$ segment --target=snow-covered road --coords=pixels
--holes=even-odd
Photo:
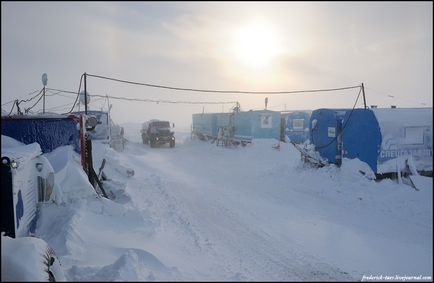
[[[44,212],[46,216],[39,228],[41,237],[58,249],[69,279],[76,280],[265,280],[361,280],[363,275],[432,275],[432,189],[427,187],[418,192],[408,186],[388,180],[377,182],[369,180],[358,172],[359,163],[347,160],[341,169],[333,167],[315,169],[302,165],[298,152],[290,144],[281,144],[280,151],[273,149],[274,140],[256,140],[246,147],[230,148],[218,147],[214,144],[190,139],[188,135],[178,134],[175,149],[164,146],[153,148],[131,140],[124,152],[118,153],[99,143],[94,143],[95,169],[104,157],[108,159],[105,171],[110,180],[106,184],[116,197],[114,201],[97,199],[90,197],[68,203],[61,207],[47,207]],[[48,228],[59,209],[63,209],[66,222],[56,235],[48,233]],[[129,177],[121,173],[124,167],[134,169],[135,175]],[[69,239],[60,245],[60,237]]]

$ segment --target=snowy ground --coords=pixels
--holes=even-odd
[[[93,143],[95,169],[97,173],[103,157],[107,159],[105,173],[110,180],[105,182],[106,188],[115,196],[113,200],[97,198],[80,167],[78,155],[66,146],[46,155],[55,169],[59,204],[47,204],[42,207],[36,234],[52,246],[61,262],[67,279],[75,281],[158,280],[292,281],[362,280],[363,276],[375,275],[432,276],[433,253],[432,206],[432,178],[419,177],[421,190],[417,191],[406,185],[389,180],[378,182],[369,180],[359,173],[357,162],[345,160],[342,168],[330,167],[315,169],[302,165],[298,152],[289,144],[281,144],[281,151],[271,148],[278,141],[270,140],[255,140],[247,147],[229,148],[218,147],[214,144],[190,139],[189,133],[176,133],[177,143],[175,149],[164,146],[154,148],[141,144],[138,130],[131,125],[125,131],[130,140],[124,152],[119,153],[98,142]],[[128,176],[126,169],[134,169],[134,176]]]

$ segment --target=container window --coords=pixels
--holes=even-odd
[[[293,129],[296,130],[303,130],[304,128],[304,119],[293,119]]]

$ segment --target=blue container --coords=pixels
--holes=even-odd
[[[79,143],[80,139],[78,123],[78,119],[74,116],[69,116],[64,118],[35,116],[10,116],[1,118],[1,131],[2,135],[6,135],[26,144],[34,143],[35,142],[39,144],[43,153],[47,153],[52,151],[59,146],[72,145],[76,152],[80,153],[80,148]]]
[[[310,119],[309,132],[309,136],[311,143],[315,145],[316,150],[320,153],[321,157],[325,158],[328,162],[332,163],[336,163],[337,147],[336,139],[337,135],[336,131],[338,124],[338,122],[342,122],[343,118],[345,115],[348,109],[319,109],[313,111]]]
[[[342,129],[342,153],[345,158],[357,158],[368,164],[375,174],[389,173],[403,170],[409,165],[420,171],[432,171],[432,108],[386,108],[384,109],[319,109],[312,112],[310,123],[310,139],[321,156],[332,163],[337,163],[339,154],[337,139],[340,125]]]
[[[285,121],[284,119],[285,125],[285,134],[290,141],[297,143],[302,143],[309,139],[309,124],[311,113],[311,111],[293,111],[285,114]]]

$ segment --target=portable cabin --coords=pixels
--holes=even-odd
[[[8,116],[1,116],[1,134],[11,137],[25,144],[38,143],[43,153],[48,153],[60,146],[67,145],[72,145],[76,152],[80,153],[80,136],[79,117],[72,115],[66,116],[57,114],[55,115],[38,115],[26,116],[22,115]]]
[[[222,127],[227,128],[234,127],[234,136],[248,136],[252,138],[272,138],[279,139],[280,135],[280,112],[266,110],[252,111],[253,110],[245,112],[219,113],[212,113],[192,114],[193,122],[192,129],[194,134],[201,136],[205,136],[213,138],[217,138],[218,129]]]
[[[1,166],[1,181],[2,185],[1,196],[2,209],[1,218],[1,231],[12,238],[28,236],[35,232],[37,217],[38,203],[51,201],[53,199],[54,175],[54,171],[49,161],[43,156],[39,144],[35,143],[25,145],[9,137],[2,135],[1,156],[2,163]]]
[[[313,111],[309,111],[291,111],[281,115],[284,116],[284,133],[289,140],[296,143],[302,143],[309,139],[309,124],[311,113]]]
[[[408,166],[413,166],[419,172],[427,171],[432,173],[432,108],[376,108],[372,109],[345,109],[341,110],[325,109],[316,110],[312,113],[310,134],[311,140],[322,157],[327,158],[330,163],[338,163],[340,157],[357,158],[367,163],[375,174],[382,174],[403,171]],[[338,134],[341,133],[341,140]]]
[[[432,173],[433,123],[433,112],[432,108],[379,108],[372,109],[379,124],[382,140],[380,150],[377,161],[377,173],[382,173],[393,172],[397,167],[405,167],[405,161],[410,158],[417,171],[422,172],[427,171]]]

